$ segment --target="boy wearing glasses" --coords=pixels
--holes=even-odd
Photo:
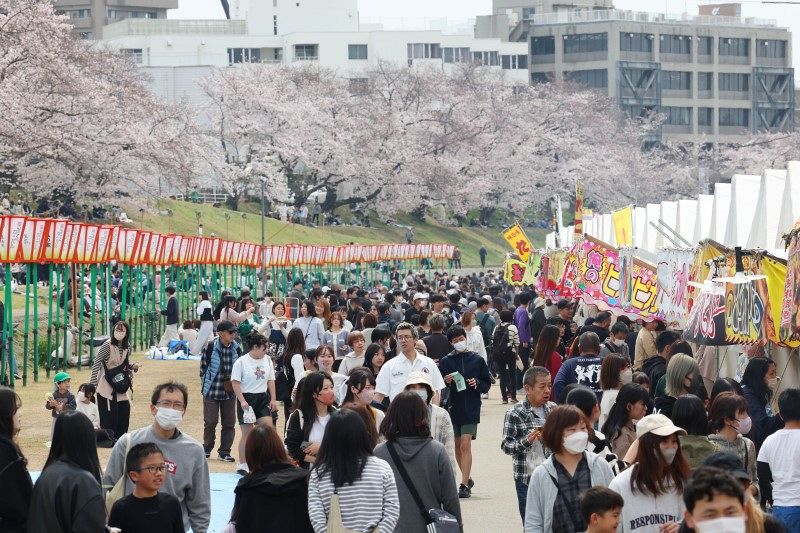
[[[126,457],[125,467],[126,475],[134,485],[133,493],[115,502],[109,517],[109,526],[121,529],[123,531],[141,531],[151,533],[184,533],[184,528],[180,503],[174,495],[158,491],[164,481],[166,466],[163,453],[156,444],[147,442],[132,446]]]

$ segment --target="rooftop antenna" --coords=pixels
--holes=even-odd
[[[230,7],[228,1],[229,0],[220,0],[227,19],[230,20],[231,16],[230,15]]]

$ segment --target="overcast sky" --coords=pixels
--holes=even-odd
[[[386,0],[359,0],[359,13],[362,18],[385,17],[445,17],[460,20],[491,13],[492,0],[405,0],[401,2]],[[774,19],[779,20],[780,25],[787,26],[793,31],[793,57],[796,70],[800,65],[800,0],[787,0],[797,5],[767,5],[752,1],[743,2],[742,12],[744,16]],[[616,0],[615,6],[620,9],[629,9],[642,11],[697,14],[697,6],[701,3],[711,3],[692,0]],[[224,18],[220,0],[180,0],[180,8],[170,11],[170,18]]]

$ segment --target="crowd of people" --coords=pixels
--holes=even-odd
[[[498,394],[492,399],[508,406],[501,435],[480,435],[497,441],[510,460],[522,526],[526,532],[798,532],[800,508],[800,389],[779,390],[775,363],[764,355],[750,358],[741,382],[726,378],[705,382],[689,344],[658,321],[641,324],[567,300],[549,301],[530,290],[507,287],[487,272],[464,277],[410,272],[385,286],[366,288],[298,282],[286,299],[224,294],[215,307],[205,292],[198,294],[197,321],[184,323],[177,335],[189,335],[193,351],[200,354],[199,383],[204,425],[202,443],[179,430],[191,397],[185,384],[168,381],[156,386],[149,400],[152,424],[130,431],[130,391],[138,365],[131,361],[128,324],[118,321],[109,340],[98,351],[90,379],[72,396],[70,375],[59,372],[45,406],[53,412],[52,443],[46,465],[34,486],[15,438],[22,427],[20,398],[10,389],[0,388],[0,478],[14,496],[0,501],[0,531],[58,532],[75,531],[208,531],[211,511],[208,459],[214,454],[241,475],[226,532],[269,531],[456,531],[464,529],[460,503],[482,487],[473,476],[473,444],[493,384]],[[108,464],[101,471],[95,444],[114,446]],[[166,310],[170,327],[179,323],[168,303]],[[239,448],[233,449],[238,424]]]

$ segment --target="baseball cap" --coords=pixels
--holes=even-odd
[[[662,414],[654,414],[643,417],[636,425],[636,437],[640,438],[647,433],[651,433],[658,436],[668,436],[678,433],[682,435],[687,435],[686,431],[679,427],[674,425],[668,417]]]
[[[724,452],[715,452],[706,457],[702,462],[700,466],[710,466],[719,468],[726,471],[736,478],[743,480],[751,481],[751,477],[746,471],[741,460],[735,454]]]
[[[414,294],[413,299],[414,301],[419,300],[425,300],[427,299],[425,295],[423,293],[419,293],[419,292]]]
[[[557,308],[559,309],[563,309],[568,307],[571,305],[569,300],[565,299],[561,299],[557,304]]]
[[[223,320],[218,323],[217,330],[219,332],[228,332],[235,333],[237,330],[236,326],[230,321]]]
[[[54,383],[58,383],[71,379],[70,375],[66,372],[62,371],[63,372],[58,372],[54,377]]]
[[[407,387],[411,385],[419,384],[426,385],[433,388],[432,383],[432,379],[429,373],[424,372],[420,371],[415,371],[410,373],[407,381],[405,386]]]

